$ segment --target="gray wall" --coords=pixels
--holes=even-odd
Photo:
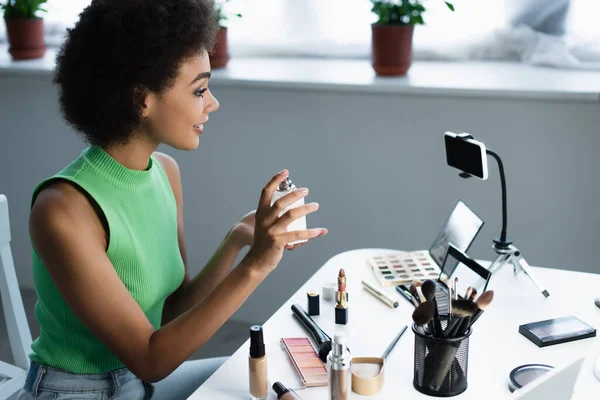
[[[294,252],[288,252],[281,263],[234,316],[237,320],[262,323],[331,256],[351,248],[378,247],[409,249],[427,249],[457,200],[461,197],[487,222],[469,254],[486,260],[495,257],[490,242],[500,232],[500,186],[496,165],[491,162],[489,181],[462,180],[445,163],[442,133],[446,130],[471,133],[504,158],[508,184],[509,234],[532,265],[597,272],[596,243],[600,233],[598,174],[600,161],[595,155],[600,147],[598,103],[406,95],[341,93],[311,90],[237,89],[214,82],[210,85],[221,102],[221,109],[211,117],[197,151],[189,153],[162,148],[178,160],[183,177],[187,247],[192,271],[197,274],[235,220],[256,206],[260,190],[271,175],[287,167],[295,183],[312,189],[308,200],[320,202],[320,212],[308,217],[308,225],[328,227],[330,234]],[[12,247],[21,285],[32,287],[27,220],[31,191],[37,182],[55,172],[78,155],[84,145],[61,121],[49,76],[0,74],[0,191],[9,198],[13,239]]]

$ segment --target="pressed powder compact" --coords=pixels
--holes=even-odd
[[[553,369],[553,367],[548,365],[542,364],[529,364],[525,365],[522,365],[512,370],[509,376],[508,385],[510,391],[513,392],[523,387]]]

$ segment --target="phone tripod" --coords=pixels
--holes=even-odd
[[[521,253],[515,246],[509,243],[499,243],[499,241],[495,241],[493,248],[499,255],[496,259],[490,266],[488,269],[493,274],[503,266],[509,263],[513,265],[514,274],[516,275],[520,272],[524,272],[544,296],[544,297],[548,297],[549,293],[540,282],[536,279],[530,266]]]
[[[494,239],[494,243],[493,247],[498,256],[488,269],[492,274],[504,265],[508,263],[512,264],[515,275],[523,271],[546,298],[549,296],[549,292],[538,282],[533,273],[529,264],[522,256],[520,251],[507,238],[507,205],[506,182],[503,164],[498,154],[486,148],[486,154],[494,158],[497,162],[499,170],[501,184],[502,204],[502,227],[499,239]],[[471,134],[463,133],[456,136],[456,139],[461,140],[474,139]],[[466,179],[474,176],[467,171],[462,171],[459,176]]]

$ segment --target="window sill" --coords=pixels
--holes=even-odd
[[[333,91],[362,93],[436,95],[470,97],[516,98],[527,99],[600,102],[600,74],[596,71],[566,70],[536,67],[512,62],[414,62],[406,77],[382,78],[375,75],[368,60],[297,58],[260,58],[239,57],[231,59],[227,68],[212,71],[211,86],[267,88],[280,89]],[[56,48],[49,48],[43,59],[12,62],[6,46],[0,46],[0,75],[15,74],[51,74],[55,65]]]

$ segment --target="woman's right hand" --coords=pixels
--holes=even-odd
[[[298,189],[280,198],[271,207],[271,200],[279,184],[285,180],[289,172],[285,169],[273,177],[262,190],[258,206],[256,211],[255,222],[254,241],[246,257],[253,266],[269,272],[276,268],[282,257],[284,249],[289,248],[287,244],[298,240],[309,240],[327,234],[327,228],[316,228],[305,230],[287,232],[286,228],[293,221],[308,214],[315,212],[319,207],[318,203],[310,203],[286,211],[283,215],[279,216],[284,209],[299,199],[305,197],[308,193],[308,189]]]

